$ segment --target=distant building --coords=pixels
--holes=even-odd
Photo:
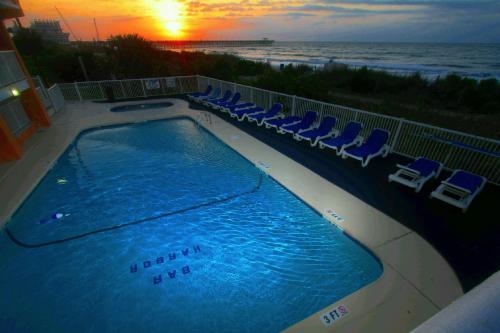
[[[59,21],[55,20],[34,20],[31,24],[30,28],[38,32],[44,41],[49,41],[54,42],[60,44],[69,44],[69,33],[63,32]]]

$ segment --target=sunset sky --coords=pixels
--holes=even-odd
[[[46,18],[59,19],[55,6],[64,14],[78,38],[88,40],[96,38],[92,19],[96,17],[101,38],[106,38],[113,34],[137,33],[149,39],[258,39],[266,37],[277,40],[362,41],[478,42],[500,42],[500,1],[496,0],[362,0],[270,1],[234,0],[230,1],[210,0],[69,0],[62,1],[45,0],[20,0],[27,16],[22,20],[25,24],[36,18]]]

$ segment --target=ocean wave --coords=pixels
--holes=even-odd
[[[236,54],[240,57],[256,61],[268,61],[275,65],[284,64],[305,64],[316,67],[326,64],[331,59],[355,68],[366,66],[372,69],[383,70],[394,73],[402,73],[407,74],[419,72],[425,77],[436,77],[454,73],[461,76],[481,79],[493,77],[500,78],[500,62],[500,45],[450,44],[436,44],[380,43],[351,43],[321,42],[276,42],[273,46],[259,47],[239,48],[235,50],[222,49],[217,51]]]

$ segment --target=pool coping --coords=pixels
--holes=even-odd
[[[84,131],[101,127],[181,117],[187,117],[198,123],[224,143],[262,170],[295,195],[342,230],[349,236],[367,248],[379,259],[383,266],[383,273],[378,279],[346,297],[288,328],[286,332],[303,332],[400,331],[406,333],[463,294],[459,281],[450,266],[432,246],[414,232],[296,162],[213,114],[209,112],[190,109],[188,103],[182,100],[166,98],[154,101],[172,102],[173,106],[163,109],[150,109],[146,112],[109,112],[110,106],[119,106],[123,104],[141,104],[145,101],[108,104],[84,103],[67,104],[62,112],[55,115],[52,127],[36,134],[31,140],[23,158],[0,172],[0,202],[7,202],[0,209],[0,228],[4,225],[74,140]],[[349,315],[338,319],[330,326],[325,326],[319,318],[341,305],[348,309]],[[334,213],[326,214],[327,209],[333,209]]]

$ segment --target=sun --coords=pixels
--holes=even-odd
[[[164,31],[169,37],[178,38],[183,36],[184,32],[184,5],[182,2],[175,0],[164,0],[160,1],[156,1],[154,4],[155,14],[158,19],[161,26]]]
[[[180,22],[176,21],[169,21],[171,22],[167,22],[165,25],[166,30],[172,35],[175,36],[179,36],[181,33],[182,25]]]

